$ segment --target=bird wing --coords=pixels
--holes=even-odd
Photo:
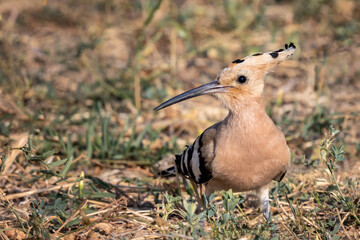
[[[284,177],[286,175],[287,171],[285,170],[286,171],[282,171],[276,176],[275,176],[273,180],[278,181],[276,182],[281,182],[281,181]]]
[[[178,172],[187,177],[193,179],[196,183],[200,184],[205,183],[212,179],[212,173],[211,169],[212,162],[215,157],[215,141],[218,127],[220,123],[217,123],[205,130],[194,142],[194,143],[187,147],[181,155],[176,155],[176,158],[175,162]]]

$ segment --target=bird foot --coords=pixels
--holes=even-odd
[[[269,220],[270,210],[269,204],[269,200],[268,199],[266,200],[265,201],[261,203],[261,207],[263,215],[267,222]]]
[[[264,218],[268,221],[270,213],[269,200],[269,190],[268,185],[261,188],[257,191],[258,197],[258,201],[262,211]]]

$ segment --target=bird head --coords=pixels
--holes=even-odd
[[[248,99],[258,98],[262,96],[263,92],[265,75],[281,62],[289,58],[294,52],[296,48],[294,44],[290,43],[289,45],[285,43],[285,49],[280,49],[275,51],[264,53],[258,53],[242,59],[236,59],[227,67],[223,69],[214,81],[196,88],[190,90],[174,97],[161,104],[154,109],[156,111],[185,100],[195,97],[208,94],[213,95],[223,100],[225,106],[231,109],[233,105],[241,101]]]

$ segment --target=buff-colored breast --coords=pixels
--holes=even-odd
[[[216,155],[212,163],[213,175],[214,178],[207,184],[207,193],[219,190],[232,188],[235,191],[245,191],[257,189],[271,182],[280,172],[285,172],[289,165],[290,153],[283,134],[274,124],[265,112],[261,113],[257,112],[255,116],[248,115],[242,116],[229,115],[222,123],[219,128],[216,147],[215,151]]]

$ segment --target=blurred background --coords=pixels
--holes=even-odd
[[[298,47],[293,57],[280,65],[265,78],[266,111],[285,134],[292,153],[292,169],[289,176],[296,178],[295,174],[316,173],[319,162],[319,145],[330,124],[340,130],[338,142],[345,145],[346,161],[341,163],[341,171],[359,176],[360,103],[360,38],[359,31],[360,3],[356,0],[259,1],[241,0],[211,1],[191,0],[139,0],[133,1],[111,0],[72,0],[54,1],[2,0],[0,4],[0,148],[3,164],[1,168],[6,177],[1,180],[2,189],[8,194],[43,188],[66,177],[78,177],[81,171],[117,184],[126,182],[140,186],[152,185],[154,178],[151,166],[159,160],[182,151],[185,145],[191,143],[202,130],[225,117],[227,112],[216,99],[209,97],[196,98],[158,112],[151,110],[163,101],[186,90],[214,80],[218,73],[235,59],[259,52],[266,52],[283,48],[285,43],[293,42]],[[10,147],[22,147],[26,143],[26,149],[15,150]]]
[[[358,2],[354,1],[234,1],[123,1],[100,0],[86,1],[37,1],[1,1],[1,40],[0,44],[1,58],[0,73],[1,95],[0,103],[1,123],[1,145],[6,147],[11,133],[25,130],[42,138],[52,131],[71,135],[82,147],[86,146],[86,131],[100,132],[100,117],[106,118],[108,129],[114,134],[124,127],[127,118],[134,119],[137,133],[145,129],[148,123],[154,123],[146,132],[140,144],[157,149],[174,137],[181,137],[180,146],[195,138],[196,134],[210,124],[222,119],[227,113],[215,99],[207,97],[192,100],[155,114],[152,109],[162,101],[183,91],[213,80],[221,70],[234,60],[257,52],[277,50],[292,40],[298,48],[292,59],[282,64],[266,78],[266,93],[268,112],[284,131],[292,144],[294,139],[310,141],[317,137],[330,123],[339,124],[345,131],[348,142],[354,145],[359,134],[355,113],[359,111],[359,23],[360,11]],[[106,150],[102,154],[108,158],[122,153],[117,146],[113,153]],[[92,157],[99,156],[95,145],[87,156]],[[140,160],[127,155],[124,159]],[[297,155],[302,155],[303,147]],[[165,131],[152,132],[161,129]]]

